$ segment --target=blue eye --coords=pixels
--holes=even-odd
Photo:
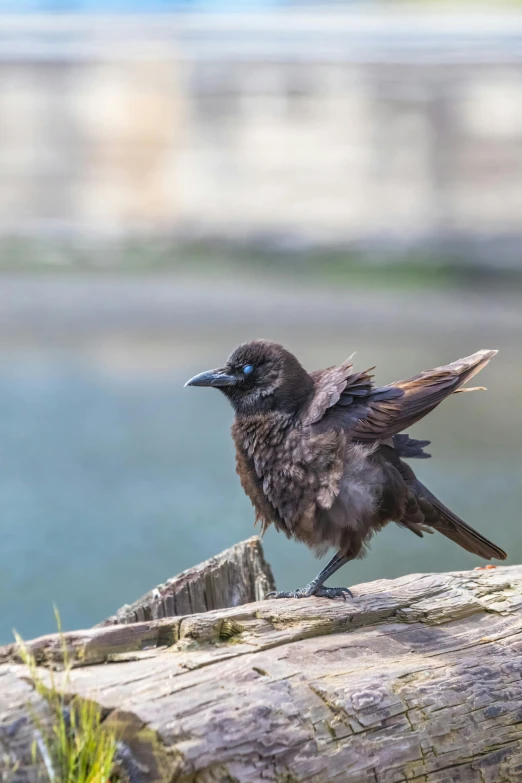
[[[246,375],[248,375],[253,372],[254,367],[251,365],[245,365],[243,368],[243,373]]]

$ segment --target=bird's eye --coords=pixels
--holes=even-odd
[[[254,368],[252,365],[246,365],[243,367],[243,371],[244,375],[248,375],[252,373]]]

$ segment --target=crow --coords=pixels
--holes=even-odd
[[[332,598],[352,595],[348,588],[326,587],[323,583],[348,561],[365,556],[372,535],[392,521],[421,537],[434,529],[480,558],[505,560],[506,553],[455,515],[419,481],[406,459],[431,457],[423,450],[430,442],[411,438],[403,431],[425,416],[450,394],[474,390],[462,386],[485,366],[498,351],[481,350],[468,357],[385,386],[374,386],[371,369],[357,373],[349,357],[343,364],[308,373],[293,354],[279,344],[265,340],[255,340],[236,347],[224,367],[205,372],[190,379],[185,386],[217,387],[228,398],[235,412],[232,434],[236,449],[236,467],[243,489],[251,500],[263,533],[271,523],[288,537],[304,543],[320,557],[333,547],[337,552],[314,580],[300,590],[268,594],[277,598],[314,596]]]

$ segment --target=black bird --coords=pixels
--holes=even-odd
[[[337,552],[316,578],[301,590],[270,594],[276,597],[322,596],[332,598],[352,593],[346,588],[326,588],[323,583],[346,562],[366,555],[366,547],[373,534],[392,521],[418,535],[435,530],[481,558],[505,560],[507,554],[446,508],[417,478],[405,459],[430,457],[424,450],[430,441],[415,440],[402,433],[453,393],[471,391],[462,385],[482,369],[498,351],[486,349],[452,363],[385,386],[374,387],[370,371],[355,372],[350,359],[339,366],[308,373],[293,354],[274,342],[257,340],[239,346],[230,356],[224,367],[198,374],[185,385],[218,387],[230,401],[236,414],[231,432],[236,446],[237,471],[242,485],[253,504],[263,531],[272,523],[289,537],[303,542],[320,556],[333,546]]]

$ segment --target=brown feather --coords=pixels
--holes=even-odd
[[[372,535],[392,520],[419,536],[434,529],[480,557],[505,559],[505,552],[467,525],[435,498],[418,480],[405,459],[430,457],[423,449],[429,442],[412,439],[402,431],[427,414],[451,394],[469,390],[461,387],[490,361],[497,351],[484,351],[384,387],[374,387],[371,371],[355,372],[350,358],[338,367],[307,373],[293,354],[275,343],[259,340],[239,346],[217,372],[216,383],[234,406],[235,417],[231,432],[236,446],[236,466],[244,491],[250,497],[263,533],[271,523],[287,536],[301,541],[319,554],[334,546],[344,560],[363,556]],[[191,380],[205,386],[208,373]]]

